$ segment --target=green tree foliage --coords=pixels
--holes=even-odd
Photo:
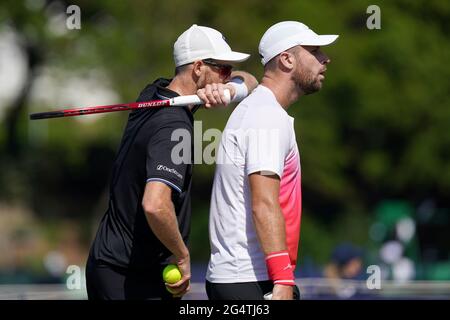
[[[1,152],[0,196],[4,201],[16,198],[29,204],[38,215],[70,215],[91,216],[102,212],[102,193],[107,187],[109,172],[127,115],[123,114],[106,115],[87,123],[74,119],[55,120],[30,124],[27,116],[30,110],[47,110],[49,106],[33,105],[28,96],[38,69],[45,66],[57,67],[67,73],[101,68],[122,101],[133,101],[144,86],[159,76],[171,77],[173,73],[172,48],[178,35],[194,23],[220,29],[235,50],[251,53],[253,57],[241,66],[260,78],[263,73],[257,50],[259,39],[270,25],[283,20],[300,20],[319,33],[340,34],[337,44],[322,49],[331,59],[323,89],[319,93],[301,98],[288,112],[294,117],[301,155],[305,213],[310,216],[304,219],[319,219],[311,225],[343,224],[332,230],[348,230],[349,214],[367,216],[381,199],[393,197],[407,199],[415,204],[430,196],[448,208],[450,184],[450,135],[447,130],[450,122],[449,68],[450,52],[449,30],[450,1],[384,1],[378,4],[381,10],[381,30],[369,30],[366,26],[368,1],[258,1],[254,0],[242,1],[88,1],[76,1],[82,12],[82,29],[56,35],[49,31],[48,20],[56,14],[65,14],[65,8],[73,2],[42,1],[42,7],[29,6],[32,1],[11,1],[0,4],[1,28],[11,27],[23,40],[23,48],[28,57],[28,82],[2,121],[0,132]],[[194,201],[199,201],[199,206],[207,209],[214,168],[210,165],[198,165],[195,169],[195,186]],[[201,111],[195,117],[203,122],[203,130],[210,128],[223,129],[231,110]],[[45,138],[35,143],[29,136],[30,126],[45,126]],[[207,210],[201,209],[201,226],[193,239],[207,239],[205,217]],[[363,237],[359,234],[353,238],[362,243]],[[337,239],[345,232],[335,231]],[[362,217],[359,224],[364,225],[367,221]]]

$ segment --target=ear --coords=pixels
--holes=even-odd
[[[202,72],[201,67],[203,66],[203,62],[199,60],[193,63],[193,68],[192,72],[198,77],[200,77],[200,76]]]
[[[285,51],[280,54],[279,59],[280,67],[283,69],[291,70],[294,69],[296,61],[294,56],[292,53],[288,52]]]

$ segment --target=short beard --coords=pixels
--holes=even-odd
[[[322,86],[321,82],[316,78],[312,78],[311,76],[304,75],[300,75],[298,80],[297,83],[299,87],[304,93],[306,95],[308,95],[316,92],[320,90]]]

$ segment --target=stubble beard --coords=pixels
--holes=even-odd
[[[305,72],[300,72],[297,83],[299,88],[303,91],[305,95],[308,95],[314,93],[318,91],[322,88],[322,84],[317,75],[315,78],[311,72],[307,74],[303,73]]]

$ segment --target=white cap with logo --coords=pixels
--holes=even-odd
[[[184,65],[198,60],[207,59],[211,59],[232,62],[242,62],[249,58],[249,54],[232,51],[222,34],[216,30],[208,27],[198,26],[194,23],[190,28],[180,35],[174,45],[174,58],[176,67]]]
[[[305,24],[295,21],[285,21],[276,24],[269,28],[264,34],[259,45],[259,52],[261,56],[261,61],[263,65],[282,52],[298,45],[309,46],[323,46],[331,44],[338,38],[338,35],[318,35],[307,26]]]

